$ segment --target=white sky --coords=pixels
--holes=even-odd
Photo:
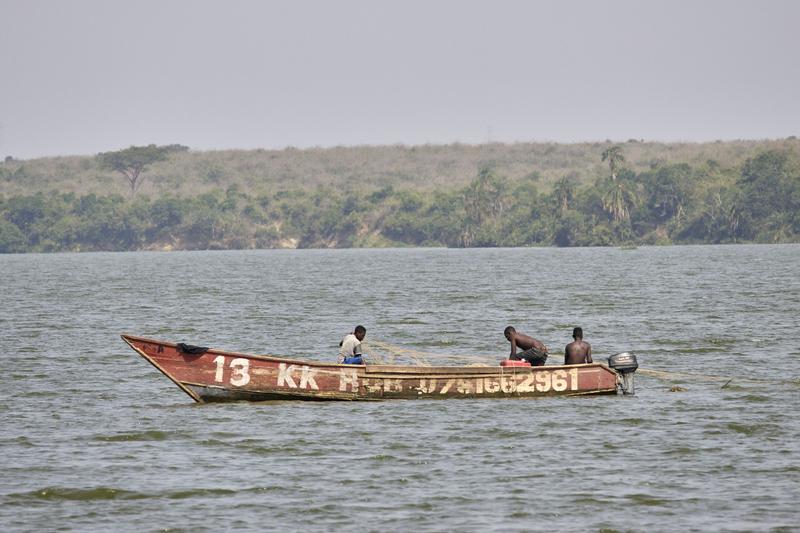
[[[776,138],[800,134],[800,1],[645,0],[583,1],[415,1],[338,1],[0,0],[0,157],[28,158],[49,155],[88,154],[140,144],[182,143],[196,149],[305,147],[366,144],[543,141],[569,142],[637,138],[661,141]]]

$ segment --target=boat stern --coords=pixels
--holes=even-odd
[[[620,376],[619,386],[624,395],[635,395],[634,378],[635,371],[638,369],[638,363],[635,354],[631,352],[622,352],[613,355],[608,358],[608,366],[616,372]]]

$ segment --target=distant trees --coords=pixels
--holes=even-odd
[[[479,172],[477,176],[466,189],[463,196],[465,216],[462,238],[463,246],[472,246],[475,241],[477,231],[488,222],[493,221],[502,214],[504,207],[504,195],[507,184],[488,167],[484,167]]]
[[[644,174],[642,180],[646,193],[645,203],[653,219],[660,222],[666,221],[682,215],[690,201],[691,186],[694,174],[689,164],[681,164],[664,166],[652,172]]]
[[[22,252],[26,251],[27,241],[25,235],[20,228],[13,223],[3,218],[0,218],[0,253],[9,253]]]
[[[655,162],[639,173],[622,166],[622,152],[608,152],[605,161],[614,161],[614,169],[596,171],[594,182],[579,183],[576,176],[568,173],[541,194],[532,175],[510,179],[492,167],[482,167],[467,185],[424,189],[387,186],[378,189],[335,187],[268,189],[247,193],[235,184],[191,194],[161,194],[156,197],[59,193],[0,196],[0,253],[23,252],[161,249],[231,249],[290,246],[307,247],[412,246],[608,246],[631,242],[652,244],[754,242],[800,242],[800,153],[768,149],[747,159],[738,166]],[[0,185],[22,181],[23,165],[0,169]],[[151,161],[143,158],[127,160],[140,165],[138,182]],[[167,146],[152,152],[163,156],[172,150]]]
[[[574,200],[575,192],[575,185],[574,181],[570,176],[560,178],[556,183],[553,190],[553,195],[557,202],[560,210],[562,214],[569,209],[570,203]]]
[[[762,153],[746,161],[742,169],[740,178],[737,183],[742,197],[740,208],[743,226],[742,231],[744,237],[778,241],[789,235],[800,232],[800,165],[791,161],[785,152],[771,150]]]
[[[110,152],[99,153],[97,157],[101,167],[121,173],[127,179],[130,188],[132,198],[143,181],[142,173],[151,165],[157,162],[166,160],[170,153],[189,150],[185,146],[177,144],[162,146],[152,144],[145,146],[132,146],[126,149]]]

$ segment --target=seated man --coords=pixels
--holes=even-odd
[[[588,342],[583,341],[583,332],[581,327],[575,327],[573,330],[573,342],[565,346],[565,365],[592,363],[591,346]]]
[[[523,360],[527,361],[533,366],[541,366],[545,363],[549,349],[540,341],[534,338],[516,331],[512,326],[507,326],[504,331],[505,338],[511,343],[511,350],[509,359],[514,360]],[[517,348],[523,351],[517,354]]]
[[[355,327],[353,333],[346,335],[340,343],[340,349],[338,362],[344,364],[365,364],[363,359],[361,343],[365,337],[366,331],[365,326],[359,325]]]

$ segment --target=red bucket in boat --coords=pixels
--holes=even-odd
[[[522,360],[503,360],[499,362],[501,367],[531,367],[531,364],[529,362]]]

